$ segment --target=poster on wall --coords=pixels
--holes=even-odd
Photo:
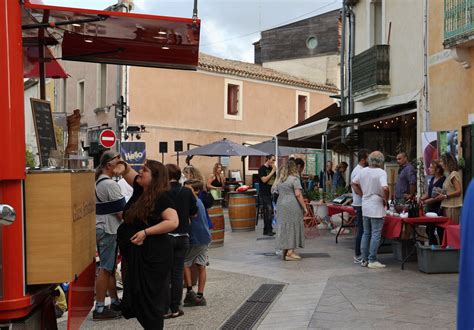
[[[424,166],[425,175],[429,175],[428,171],[431,161],[439,159],[438,144],[438,132],[422,132],[422,147]]]
[[[440,155],[441,155],[445,153],[449,153],[453,154],[458,160],[458,131],[456,130],[453,130],[449,131],[443,131],[439,132],[439,147]]]
[[[144,163],[146,159],[146,147],[145,142],[121,142],[121,147],[120,145],[122,159],[126,161],[127,163],[131,165],[134,170],[139,171],[141,167]]]
[[[428,171],[431,161],[435,160],[440,159],[441,155],[448,152],[453,154],[457,159],[459,155],[458,130],[452,130],[450,131],[428,132],[422,132],[422,147],[425,175],[429,175]]]

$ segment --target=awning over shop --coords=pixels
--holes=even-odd
[[[62,49],[62,60],[68,60],[102,63],[195,70],[198,63],[200,28],[200,20],[196,18],[192,19],[95,10],[51,6],[45,5],[26,0],[24,5],[23,20],[23,37],[30,39],[35,36],[42,40],[51,37],[61,41]],[[48,26],[48,33],[43,37],[40,32],[40,26]]]
[[[318,123],[323,123],[326,118],[331,118],[340,115],[340,109],[337,103],[335,103],[322,110],[301,122],[278,134],[277,136],[278,140],[278,144],[282,146],[286,146],[304,148],[321,148],[321,132],[314,133],[313,128],[324,126],[317,123],[318,121],[323,120],[323,122]],[[290,139],[289,134],[290,131],[294,133],[301,133],[301,136],[297,138],[299,140]],[[307,137],[302,134],[306,127],[309,131]],[[297,130],[302,127],[304,127],[302,131]],[[330,120],[326,123],[329,124]]]
[[[346,138],[346,142],[355,149],[357,146],[357,139],[359,132],[364,130],[370,124],[377,122],[382,122],[390,118],[407,115],[416,112],[417,105],[416,101],[411,101],[406,103],[393,105],[365,112],[345,115],[340,115],[340,109],[336,103],[324,109],[303,121],[293,126],[277,135],[279,145],[307,148],[321,148],[322,140],[322,135],[326,132],[328,148],[332,148],[341,142],[342,128],[353,127],[353,131]]]
[[[24,47],[24,61],[27,63],[24,63],[24,78],[38,78],[40,74],[39,65],[39,51],[38,47]],[[44,47],[45,75],[46,78],[67,78],[68,76],[64,69],[54,57],[51,52],[47,47]]]

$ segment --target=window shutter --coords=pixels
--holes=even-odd
[[[238,86],[236,85],[230,85],[229,83],[228,88],[228,96],[227,113],[230,115],[237,115],[238,113]]]

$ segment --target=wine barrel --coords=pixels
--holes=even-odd
[[[229,192],[229,205],[228,207],[230,223],[232,231],[255,231],[257,211],[256,204],[256,189],[251,189],[244,192]]]
[[[213,227],[211,230],[212,241],[210,246],[211,248],[215,247],[219,247],[223,246],[224,242],[225,224],[223,211],[221,203],[222,199],[215,199],[212,207],[208,209],[209,216],[213,225]]]
[[[225,182],[224,191],[224,202],[223,206],[226,207],[228,206],[229,198],[229,192],[235,191],[241,185],[237,182]]]

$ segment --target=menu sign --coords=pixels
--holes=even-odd
[[[48,166],[48,162],[50,155],[50,150],[57,150],[56,142],[51,110],[50,102],[43,100],[30,98],[33,117],[40,160],[40,166],[43,167]]]

